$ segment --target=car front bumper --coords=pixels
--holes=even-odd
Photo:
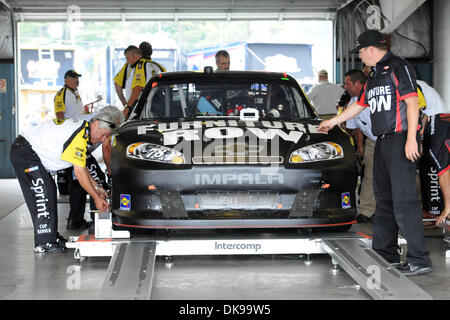
[[[149,170],[144,167],[122,165],[113,175],[113,223],[118,226],[141,228],[229,228],[302,227],[339,226],[354,222],[356,214],[356,203],[355,194],[356,172],[354,164],[336,160],[336,165],[323,168],[291,169],[280,166],[272,167],[225,166],[220,168],[212,166],[197,166],[184,170]]]

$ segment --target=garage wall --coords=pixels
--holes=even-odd
[[[13,46],[13,31],[12,16],[10,11],[3,6],[0,1],[0,56],[0,60],[7,59],[14,59]]]
[[[434,0],[433,5],[433,34],[434,68],[434,87],[440,94],[449,109],[450,109],[450,39],[450,1],[446,0]]]

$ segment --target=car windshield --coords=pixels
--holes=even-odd
[[[259,118],[283,119],[302,118],[309,118],[314,117],[306,99],[299,91],[298,87],[287,84],[256,82],[237,83],[209,82],[185,82],[187,83],[167,84],[159,83],[150,90],[143,109],[140,115],[140,119],[155,118],[159,119],[170,118],[232,117],[239,117],[241,113],[250,111]]]

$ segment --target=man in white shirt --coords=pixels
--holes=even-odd
[[[433,87],[429,86],[426,82],[421,80],[416,80],[417,84],[419,85],[424,96],[426,101],[426,108],[422,111],[429,117],[438,114],[445,113],[450,113],[450,107],[446,106],[444,102],[439,94]]]
[[[370,107],[366,109],[353,118],[346,121],[346,127],[349,129],[355,129],[356,133],[357,149],[357,154],[363,158],[364,172],[361,183],[360,204],[357,219],[360,222],[366,222],[370,220],[375,211],[375,199],[373,189],[373,158],[375,147],[377,137],[372,134]],[[366,81],[366,76],[362,70],[354,69],[349,71],[345,75],[345,83],[344,87],[352,97],[349,103],[349,105],[356,101]]]
[[[78,90],[79,84],[79,78],[82,74],[78,74],[75,70],[69,70],[65,73],[64,80],[65,84],[63,88],[58,91],[54,99],[54,103],[55,113],[58,119],[70,118],[75,119],[88,120],[93,116],[86,112],[80,95]]]
[[[326,70],[320,70],[319,73],[319,84],[311,88],[307,95],[310,101],[315,109],[319,115],[335,115],[337,111],[336,106],[340,98],[344,92],[344,88],[340,85],[331,83],[328,80],[328,74]]]
[[[125,49],[124,53],[127,61],[122,68],[116,75],[114,78],[116,92],[124,107],[123,111],[126,118],[129,116],[141,93],[141,92],[151,77],[166,70],[152,61],[142,58],[140,49],[132,45]]]
[[[54,101],[55,112],[57,119],[61,121],[68,118],[75,120],[83,120],[88,121],[99,113],[98,112],[88,113],[85,109],[78,91],[79,83],[79,79],[82,75],[73,70],[68,70],[64,75],[65,83],[63,88],[59,90],[55,96]],[[84,218],[87,192],[82,187],[79,183],[74,173],[73,166],[57,172],[59,182],[63,180],[68,184],[70,210],[68,215],[67,230],[74,230],[90,226]],[[106,177],[96,160],[91,154],[99,145],[90,147],[87,158],[89,162],[90,173],[97,178],[97,181],[101,186],[106,187]],[[103,158],[109,172],[110,170],[110,161],[111,147],[109,141],[102,144],[102,150]],[[59,183],[60,192],[63,183]],[[91,207],[94,207],[92,200]]]
[[[51,252],[62,252],[66,250],[65,240],[58,232],[58,220],[56,188],[51,172],[74,166],[74,172],[81,185],[90,195],[94,199],[96,207],[101,211],[107,210],[109,206],[106,200],[108,194],[90,175],[87,166],[87,154],[89,146],[107,140],[123,120],[123,115],[119,109],[110,106],[102,109],[97,116],[88,122],[79,120],[67,119],[60,120],[56,119],[45,122],[17,137],[11,147],[10,158],[19,182],[33,222],[35,247],[34,251],[38,253]]]

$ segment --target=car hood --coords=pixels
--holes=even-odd
[[[192,159],[192,164],[229,163],[283,163],[292,151],[304,146],[325,141],[333,141],[339,143],[349,144],[349,137],[339,129],[335,128],[327,134],[319,133],[317,127],[320,121],[316,120],[257,121],[242,121],[238,119],[215,119],[187,120],[171,120],[167,121],[145,120],[134,120],[126,122],[120,129],[115,140],[125,148],[132,143],[141,142],[153,143],[177,150],[185,154],[188,164]]]

